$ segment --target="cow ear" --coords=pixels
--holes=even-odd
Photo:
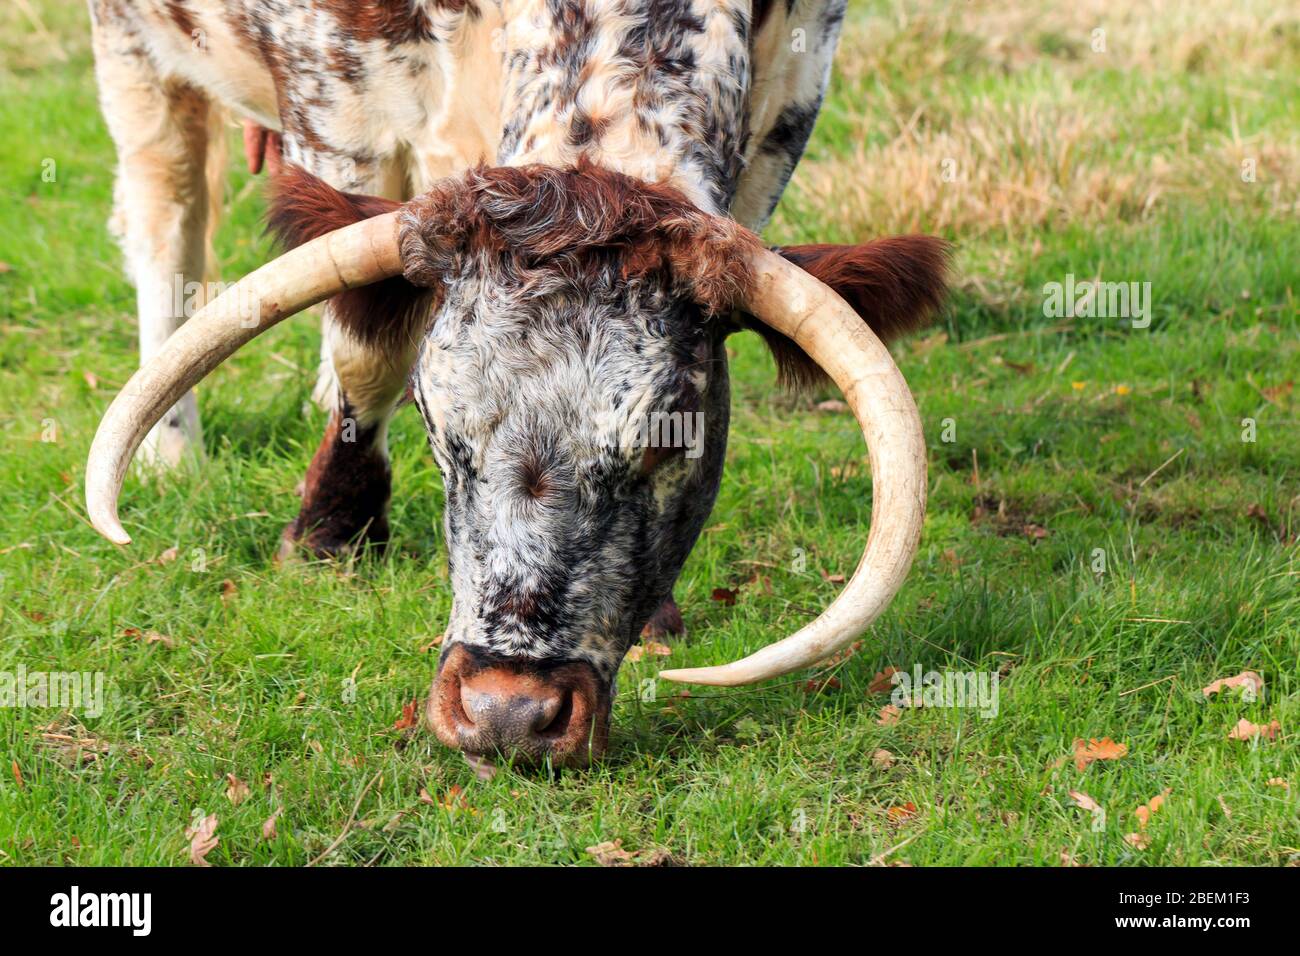
[[[298,166],[287,165],[272,178],[270,202],[267,215],[267,229],[289,249],[349,225],[399,209],[402,203],[380,197],[342,192]],[[344,291],[330,299],[331,314],[337,322],[363,344],[396,354],[410,345],[420,323],[426,319],[433,298],[430,290],[418,287],[399,275],[365,286]]]
[[[268,231],[274,233],[286,247],[292,248],[353,223],[395,210],[401,206],[399,202],[381,197],[342,192],[297,165],[287,165],[271,179],[271,200],[267,216]]]
[[[775,251],[836,291],[885,343],[923,326],[940,310],[946,295],[950,247],[944,240],[922,234],[881,238],[862,245],[815,244],[784,247]],[[797,388],[823,384],[826,375],[793,341],[753,318],[745,323],[764,337],[777,364],[780,384]]]

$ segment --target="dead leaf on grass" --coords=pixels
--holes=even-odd
[[[739,591],[733,589],[718,587],[712,590],[711,595],[711,600],[721,603],[727,607],[735,606]]]
[[[159,644],[171,650],[177,646],[176,640],[172,637],[153,630],[145,631],[132,627],[123,629],[122,636],[130,639],[142,641],[146,645]]]
[[[647,654],[657,656],[669,656],[672,648],[661,643],[653,641],[646,641],[641,644],[633,645],[627,652],[626,659],[632,662],[640,662]]]
[[[1244,671],[1233,677],[1219,679],[1212,682],[1202,689],[1202,694],[1207,698],[1222,691],[1227,688],[1241,688],[1244,696],[1249,700],[1257,698],[1262,692],[1265,684],[1264,680],[1258,673],[1251,671]]]
[[[882,726],[890,726],[897,723],[902,711],[892,703],[881,708],[878,719],[876,721],[877,725]]]
[[[1094,813],[1102,811],[1101,806],[1089,795],[1081,791],[1074,790],[1070,790],[1069,795],[1073,801],[1075,806]]]
[[[668,851],[661,848],[633,851],[624,850],[621,838],[610,841],[606,841],[587,848],[585,852],[594,857],[601,867],[622,867],[626,866],[653,867],[671,865],[672,858]]]
[[[892,675],[899,672],[898,668],[892,666],[888,666],[876,674],[872,679],[868,687],[868,694],[875,694],[890,693],[893,687]]]
[[[418,700],[413,700],[408,703],[403,704],[402,715],[393,725],[394,729],[402,730],[414,727],[418,724],[418,717],[416,711],[418,704]]]
[[[234,805],[238,805],[248,798],[251,792],[249,787],[233,773],[227,773],[226,776],[227,783],[226,794],[227,799]]]
[[[1166,798],[1171,792],[1171,788],[1165,788],[1161,793],[1154,797],[1145,804],[1136,808],[1134,812],[1139,822],[1139,828],[1145,830],[1153,814],[1160,810]]]
[[[218,824],[218,819],[215,814],[211,814],[188,827],[185,832],[186,838],[190,840],[189,853],[190,860],[193,865],[203,867],[212,866],[205,858],[219,843],[219,839],[215,834]]]
[[[450,812],[467,811],[474,815],[478,814],[478,810],[470,805],[460,785],[452,785],[443,797],[439,799],[433,798],[424,787],[419,792],[419,798],[421,802],[439,807]]]
[[[1273,740],[1281,728],[1279,721],[1275,719],[1268,724],[1256,724],[1243,717],[1228,734],[1229,739],[1244,741],[1257,737]]]
[[[804,689],[805,693],[820,693],[827,690],[837,690],[841,688],[841,682],[837,677],[831,676],[830,677],[809,679],[805,682]]]
[[[277,837],[277,820],[283,811],[282,807],[276,809],[264,822],[261,829],[261,838],[265,841],[274,841]]]
[[[894,825],[898,825],[908,821],[916,817],[918,813],[917,807],[914,803],[909,801],[901,805],[892,806],[886,810],[886,817],[889,822]]]
[[[1091,762],[1098,760],[1114,760],[1124,757],[1128,752],[1127,745],[1115,742],[1108,737],[1100,739],[1091,738],[1086,742],[1081,738],[1074,740],[1074,760],[1077,770],[1084,771]]]

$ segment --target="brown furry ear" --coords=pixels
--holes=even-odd
[[[353,223],[392,211],[400,207],[400,202],[380,197],[341,192],[299,166],[290,165],[284,167],[272,180],[272,195],[267,217],[268,230],[272,232],[288,247],[292,248]]]
[[[781,255],[836,291],[883,341],[887,342],[923,326],[941,308],[946,294],[946,279],[951,249],[946,241],[923,234],[882,238],[862,245],[817,244],[786,247],[777,250]],[[776,360],[780,384],[798,388],[824,383],[825,375],[793,341],[753,318],[746,325],[763,335]]]
[[[273,178],[271,199],[267,215],[267,227],[287,248],[293,248],[354,223],[399,209],[401,203],[380,197],[341,192],[299,166],[286,166]],[[344,291],[331,299],[332,313],[341,326],[366,345],[395,354],[407,347],[419,330],[416,326],[426,318],[432,299],[430,290],[418,288],[400,275],[363,287]]]

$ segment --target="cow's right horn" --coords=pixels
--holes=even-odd
[[[118,520],[117,503],[124,477],[137,448],[154,425],[190,389],[249,340],[293,314],[348,289],[367,285],[402,273],[397,234],[398,214],[394,211],[349,225],[299,246],[254,271],[202,308],[172,335],[154,357],[135,372],[104,414],[89,452],[86,479],[86,498],[89,520],[98,531],[116,544],[127,544],[131,540]]]
[[[775,253],[758,248],[752,255],[753,286],[744,304],[750,313],[797,344],[839,386],[861,427],[869,449],[873,488],[872,522],[865,550],[853,575],[836,599],[815,619],[793,634],[728,665],[660,671],[660,677],[679,682],[728,686],[747,684],[786,674],[817,663],[852,642],[885,610],[905,579],[919,544],[926,499],[926,448],[918,412],[906,382],[882,341],[833,290]]]

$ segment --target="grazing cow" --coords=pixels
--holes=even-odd
[[[300,514],[284,532],[283,550],[328,555],[388,538],[387,423],[408,388],[420,410],[446,487],[445,527],[454,602],[426,715],[441,741],[471,754],[508,753],[578,765],[605,749],[615,672],[642,628],[681,629],[671,588],[711,509],[722,475],[730,396],[724,338],[742,327],[764,334],[787,381],[829,377],[844,390],[872,451],[875,511],[863,562],[835,603],[798,633],[727,666],[663,673],[669,680],[742,684],[810,665],[859,635],[899,588],[916,548],[925,495],[924,447],[914,403],[880,339],[918,324],[942,299],[945,248],[930,237],[896,237],[858,246],[762,247],[754,233],[770,216],[814,126],[846,0],[90,0],[97,73],[104,113],[118,150],[117,214],[130,271],[138,288],[142,366],[105,415],[88,461],[87,498],[92,522],[114,542],[130,541],[117,518],[117,495],[134,452],[172,463],[200,438],[192,386],[247,340],[291,314],[326,299],[318,397],[331,412],[325,435],[308,469]],[[282,150],[284,167],[275,180],[270,223],[291,250],[233,286],[185,323],[174,307],[176,284],[203,278],[220,191],[224,110],[250,121],[249,159]],[[685,423],[669,441],[647,423]]]

